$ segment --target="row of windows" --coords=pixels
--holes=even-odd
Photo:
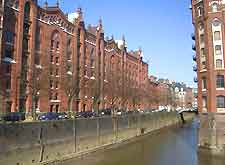
[[[218,2],[217,4],[216,2],[212,4],[211,7],[211,11],[214,12],[218,12],[219,8]],[[202,16],[203,14],[203,9],[204,11],[203,6],[202,8],[201,6],[197,8],[197,14],[198,16]]]
[[[224,75],[217,75],[216,80],[216,87],[219,88],[224,88],[225,86],[224,79]],[[203,77],[202,80],[202,89],[206,89],[207,87],[207,82],[205,77]]]
[[[52,80],[50,80],[50,88],[53,89],[54,87],[54,81]],[[59,87],[59,82],[57,80],[55,83],[55,89],[58,89]]]
[[[217,96],[216,99],[216,104],[217,108],[225,108],[225,96]],[[202,100],[203,98],[203,108],[207,108],[207,97],[205,96],[203,96]]]

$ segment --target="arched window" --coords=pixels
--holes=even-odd
[[[216,80],[217,89],[218,88],[224,88],[224,75],[217,75]]]
[[[216,62],[216,68],[222,68],[222,60],[221,59],[217,59]]]
[[[24,18],[27,22],[29,20],[30,16],[30,6],[29,2],[26,2],[24,9]]]
[[[197,11],[198,16],[202,16],[203,14],[203,8],[201,7],[199,7],[198,6]]]
[[[218,10],[218,4],[217,3],[213,3],[212,6],[212,12],[217,12]]]
[[[217,104],[217,108],[225,108],[225,96],[217,96],[216,98]]]
[[[214,19],[212,23],[214,27],[215,25],[216,27],[221,25],[221,23],[218,19]]]
[[[53,50],[57,50],[60,48],[60,44],[59,40],[60,42],[59,35],[58,31],[54,31],[52,34],[51,41],[51,49]]]

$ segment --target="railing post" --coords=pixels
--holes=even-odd
[[[73,121],[73,129],[74,143],[74,151],[76,154],[77,150],[77,130],[76,117],[75,117]]]
[[[97,117],[97,142],[99,146],[100,143],[100,117]]]
[[[44,149],[45,145],[44,147],[43,136],[43,128],[41,124],[40,127],[41,125],[39,136],[40,148],[41,146],[40,151],[39,162],[42,162],[43,160],[44,153]]]

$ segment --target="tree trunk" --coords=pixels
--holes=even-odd
[[[37,98],[37,97],[33,95],[32,98],[32,114],[33,120],[36,120],[36,110],[35,105]]]
[[[72,111],[72,101],[73,101],[72,97],[70,97],[68,98],[67,107],[69,109],[67,109],[70,114]]]

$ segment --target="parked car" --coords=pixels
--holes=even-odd
[[[79,112],[76,114],[76,118],[88,118],[97,117],[97,114],[94,112],[90,111],[86,111],[84,112]]]
[[[126,111],[121,110],[117,110],[115,113],[115,115],[120,116],[121,116],[126,114]]]
[[[100,115],[105,115],[110,116],[112,114],[112,110],[109,108],[105,109],[104,109],[99,112]]]
[[[85,112],[77,112],[76,114],[76,118],[82,118],[83,117],[83,113]]]
[[[21,112],[9,112],[11,113],[7,113],[6,115],[3,115],[2,120],[5,121],[10,121],[14,122],[19,121],[24,121],[25,119],[25,113]]]
[[[58,120],[64,120],[69,118],[66,112],[59,112],[58,114],[57,112],[58,118]]]
[[[54,112],[48,112],[43,114],[42,114],[37,118],[40,120],[58,120],[58,114]]]

